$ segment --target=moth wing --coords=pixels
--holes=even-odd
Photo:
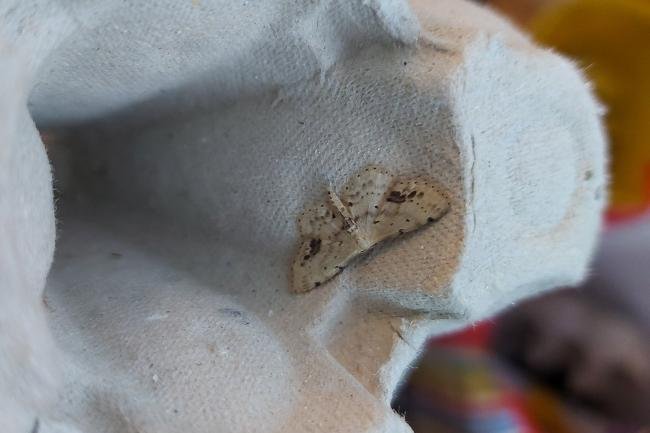
[[[351,259],[360,252],[359,244],[354,232],[350,233],[348,217],[344,216],[335,204],[331,202],[307,210],[298,219],[300,233],[302,241],[292,266],[293,278],[292,288],[296,292],[306,292],[320,285],[338,274]]]
[[[330,205],[322,204],[322,205],[308,209],[301,214],[298,219],[298,225],[300,233],[303,238],[327,238],[333,236],[344,228],[344,219],[338,211]]]
[[[386,170],[377,166],[368,166],[359,173],[351,178],[344,187],[341,192],[341,197],[342,201],[347,207],[353,219],[356,223],[362,233],[362,237],[367,237],[367,233],[372,227],[372,223],[379,211],[383,196],[386,190],[393,181],[393,176]]]
[[[371,242],[376,243],[388,238],[412,231],[438,220],[447,213],[450,207],[448,199],[436,186],[431,180],[420,178],[405,180],[397,179],[386,190],[379,207],[379,211],[372,223],[372,229],[370,233]]]
[[[355,236],[344,230],[342,230],[332,236],[321,238],[305,238],[294,260],[292,269],[293,275],[292,288],[294,292],[307,292],[319,286],[332,278],[342,271],[351,259],[358,255],[362,250]]]

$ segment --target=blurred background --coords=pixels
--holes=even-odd
[[[505,15],[539,42],[573,59],[585,73],[606,110],[605,120],[611,148],[609,206],[599,248],[595,255],[591,276],[581,287],[564,288],[517,306],[498,317],[461,332],[432,341],[393,403],[394,409],[403,414],[416,433],[435,432],[520,432],[533,433],[650,432],[650,0],[492,0],[481,2]]]

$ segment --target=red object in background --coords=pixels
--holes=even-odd
[[[629,210],[611,210],[607,212],[606,217],[606,228],[617,226],[622,224],[631,222],[642,218],[650,214],[650,208],[641,208],[643,209]]]
[[[408,407],[418,415],[409,415],[418,419],[416,432],[434,431],[448,433],[546,433],[529,414],[527,381],[522,381],[518,374],[493,356],[489,348],[495,321],[487,320],[462,330],[431,340],[427,351],[407,385]]]
[[[491,320],[486,320],[472,325],[462,330],[433,339],[429,343],[429,347],[447,347],[470,348],[478,349],[488,351],[490,339],[491,339],[495,321]]]
[[[645,194],[646,200],[644,205],[637,208],[623,209],[612,206],[606,213],[606,225],[609,227],[633,221],[641,218],[650,215],[650,165],[645,167]]]

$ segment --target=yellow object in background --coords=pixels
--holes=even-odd
[[[552,4],[536,15],[530,23],[531,30],[539,41],[577,60],[594,83],[598,96],[607,108],[606,122],[611,142],[611,157],[612,179],[610,195],[611,209],[614,213],[625,214],[640,212],[650,206],[650,0],[570,0]]]

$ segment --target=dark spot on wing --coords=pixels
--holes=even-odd
[[[310,250],[309,251],[308,256],[314,257],[320,250],[322,241],[320,240],[322,239],[311,239],[309,245]]]
[[[388,196],[386,200],[389,202],[398,203],[403,203],[406,199],[405,195],[401,193],[398,191],[391,191]]]
[[[413,190],[410,194],[409,193],[407,197],[409,198],[413,198],[417,193],[418,192],[414,190],[414,192]]]

